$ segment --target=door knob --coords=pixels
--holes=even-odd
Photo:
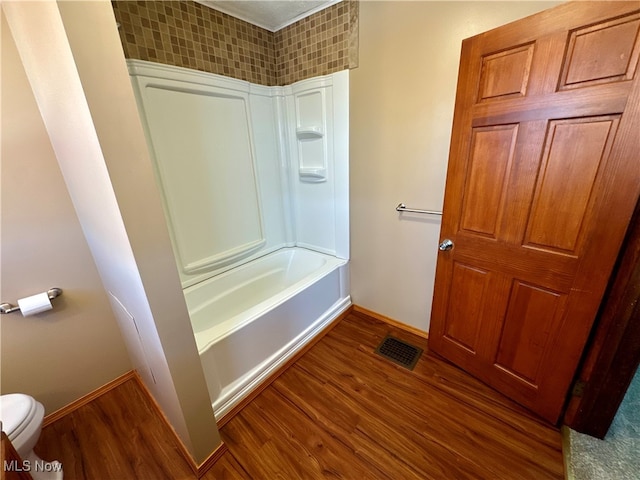
[[[449,239],[444,239],[439,245],[439,250],[443,251],[447,251],[452,249],[454,245],[453,241]]]

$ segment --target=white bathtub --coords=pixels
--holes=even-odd
[[[349,306],[347,261],[331,256],[300,248],[284,248],[185,289],[185,295],[198,348],[216,417],[221,418],[265,378],[290,358],[322,329]]]

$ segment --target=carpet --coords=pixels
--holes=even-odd
[[[568,449],[565,453],[566,478],[570,480],[640,480],[640,369],[638,369],[608,432],[604,440],[599,439],[579,433],[564,426],[563,431],[568,444]]]

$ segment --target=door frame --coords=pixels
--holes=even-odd
[[[640,363],[640,201],[631,221],[606,293],[576,376],[578,388],[569,396],[562,423],[577,431],[599,438],[604,438],[610,426]]]

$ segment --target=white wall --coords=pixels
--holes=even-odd
[[[63,289],[63,295],[55,300],[53,310],[27,318],[17,312],[0,317],[1,361],[2,367],[0,381],[2,393],[22,392],[33,396],[45,406],[45,412],[49,414],[107,383],[132,368],[122,337],[65,185],[40,114],[6,21],[2,15],[1,92],[2,99],[1,204],[0,301],[14,303],[18,299],[56,286]]]
[[[410,207],[439,210],[442,206],[461,43],[463,39],[551,7],[562,2],[430,2],[362,1],[360,5],[359,67],[351,71],[350,93],[351,237],[351,293],[355,304],[422,330],[428,331],[440,225],[439,218],[413,214],[399,214],[393,209],[401,201]]]
[[[110,3],[106,1],[82,2],[6,2],[2,5],[71,198],[104,286],[114,296],[113,307],[136,367],[196,462],[200,462],[219,445],[220,441],[181,288],[165,222]]]

